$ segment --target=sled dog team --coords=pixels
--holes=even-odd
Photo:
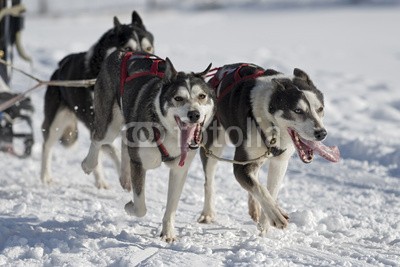
[[[43,142],[41,177],[43,183],[52,182],[51,167],[51,150],[57,141],[67,147],[77,140],[77,120],[81,121],[91,132],[91,144],[87,155],[81,165],[85,173],[94,173],[97,188],[107,188],[99,158],[102,150],[113,159],[123,188],[133,192],[133,200],[125,205],[126,213],[142,218],[146,213],[145,191],[146,171],[158,167],[164,162],[170,169],[166,210],[163,218],[161,238],[170,243],[176,239],[174,228],[175,214],[190,165],[199,147],[205,176],[205,187],[204,206],[198,222],[209,223],[215,219],[214,179],[218,160],[226,143],[231,143],[235,146],[233,170],[236,179],[249,195],[249,215],[257,223],[262,235],[266,233],[270,226],[282,229],[288,225],[288,215],[277,205],[277,196],[292,154],[296,151],[301,160],[306,163],[312,162],[314,152],[333,163],[339,160],[338,148],[322,145],[327,133],[323,123],[324,103],[323,94],[316,87],[306,72],[296,68],[290,76],[271,69],[265,69],[250,63],[240,63],[228,64],[211,70],[211,64],[204,70],[197,72],[184,72],[176,70],[170,60],[154,56],[154,36],[146,29],[138,13],[134,11],[130,24],[122,24],[114,16],[114,27],[105,33],[88,51],[67,56],[59,62],[58,68],[52,75],[51,80],[77,80],[97,78],[95,86],[90,88],[48,87],[44,103]],[[268,161],[267,187],[259,182],[258,174],[260,169]],[[111,144],[118,135],[122,137],[120,152]],[[214,157],[208,157],[211,150]]]

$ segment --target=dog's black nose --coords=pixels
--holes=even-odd
[[[190,121],[190,122],[194,123],[198,122],[198,121],[200,117],[200,112],[196,110],[192,110],[194,111],[189,111],[187,115]]]
[[[322,141],[327,135],[327,131],[324,129],[319,129],[321,130],[316,130],[314,133],[315,138],[319,141]]]

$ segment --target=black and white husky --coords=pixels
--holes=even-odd
[[[277,205],[277,196],[288,165],[289,160],[296,149],[301,160],[307,163],[312,161],[314,152],[331,161],[335,162],[339,160],[339,152],[337,147],[326,147],[320,142],[326,137],[327,133],[322,120],[324,113],[324,103],[323,94],[318,90],[305,72],[299,69],[294,69],[293,76],[286,76],[274,70],[265,70],[255,65],[239,63],[220,67],[209,83],[216,91],[217,99],[217,112],[214,123],[207,130],[208,139],[205,147],[218,156],[222,154],[226,134],[229,140],[235,147],[234,160],[239,161],[251,161],[246,164],[233,164],[234,175],[242,187],[249,192],[249,212],[251,216],[258,224],[261,234],[265,234],[270,225],[282,229],[288,225],[288,215]],[[206,156],[206,150],[202,149],[201,156],[205,173],[205,200],[203,210],[198,222],[209,223],[214,219],[215,215],[213,186],[217,160]],[[258,176],[260,168],[266,161],[266,157],[252,161],[268,154],[269,166],[268,171],[267,188],[261,185]]]
[[[91,131],[93,122],[93,99],[92,95],[94,87],[86,88],[62,87],[49,86],[45,94],[44,107],[44,120],[42,126],[44,141],[42,151],[41,181],[48,184],[52,181],[51,170],[51,156],[52,148],[56,142],[60,140],[61,144],[68,146],[72,145],[77,139],[77,118]],[[51,80],[80,80],[96,78],[99,72],[104,59],[111,53],[116,50],[122,48],[135,51],[140,51],[153,52],[153,37],[151,33],[147,31],[140,17],[136,11],[133,11],[131,24],[121,24],[118,19],[114,16],[114,27],[106,32],[87,52],[72,54],[67,56],[59,62],[59,67],[52,75]],[[100,165],[94,172],[97,188],[106,188],[107,185],[103,178]],[[119,158],[116,153],[113,146],[105,146],[115,162],[119,172]]]
[[[121,128],[125,123],[127,151],[122,152],[122,169],[126,184],[132,183],[134,201],[126,204],[125,209],[128,214],[140,217],[146,215],[145,192],[145,178],[147,170],[159,167],[163,162],[170,168],[167,205],[163,220],[161,236],[165,241],[170,242],[175,241],[174,220],[176,210],[189,167],[195,155],[195,149],[199,146],[202,130],[213,118],[215,111],[215,103],[214,92],[207,84],[204,79],[211,65],[202,73],[191,73],[177,72],[168,58],[163,60],[153,55],[143,53],[115,52],[107,58],[99,75],[95,86],[94,99],[94,111],[95,115],[91,145],[87,156],[82,163],[83,170],[87,173],[93,171],[97,164],[100,147],[105,144],[109,144],[119,135]]]

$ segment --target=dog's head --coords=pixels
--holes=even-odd
[[[211,63],[204,72],[196,73],[191,73],[177,72],[167,57],[165,72],[163,80],[163,88],[160,97],[160,108],[165,120],[168,125],[169,131],[176,131],[178,128],[180,133],[181,155],[181,160],[180,165],[183,164],[188,149],[194,149],[198,148],[201,138],[201,132],[211,122],[216,110],[216,101],[214,92],[204,80],[205,76],[211,67]]]
[[[324,140],[327,135],[327,131],[324,126],[323,122],[324,110],[324,98],[322,93],[315,86],[307,74],[303,71],[296,68],[292,79],[286,78],[278,78],[271,80],[275,85],[275,89],[271,97],[269,108],[269,113],[273,115],[280,129],[288,132],[296,148],[301,159],[307,163],[312,161],[314,150],[329,160],[336,161],[336,157],[332,151],[327,151],[330,149],[322,145],[320,141]]]
[[[116,16],[114,19],[114,27],[112,30],[112,34],[109,38],[115,41],[114,46],[117,49],[124,49],[132,51],[141,51],[150,53],[154,53],[154,38],[152,34],[148,31],[146,29],[141,18],[137,12],[133,10],[132,15],[132,19],[130,24],[121,24]]]

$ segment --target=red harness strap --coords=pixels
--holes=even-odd
[[[149,71],[145,71],[132,74],[132,75],[128,76],[127,68],[127,64],[128,60],[135,54],[132,52],[126,52],[122,60],[121,64],[120,85],[120,94],[122,98],[122,96],[124,92],[124,87],[125,83],[139,77],[151,75],[155,75],[161,78],[165,77],[163,72],[159,72],[158,69],[159,63],[163,61],[163,60],[155,56],[149,55],[143,55],[139,54],[134,56],[141,58],[148,58],[153,60],[152,66],[151,67]]]
[[[241,68],[249,65],[244,63],[239,66],[239,67],[235,69],[233,77],[233,82],[222,90],[217,96],[217,101],[219,101],[230,92],[231,89],[238,83],[245,80],[252,79],[259,77],[263,75],[265,71],[261,69],[257,70],[255,73],[245,76],[242,77],[240,74],[240,70]],[[226,70],[222,75],[222,79],[219,79],[215,76],[209,81],[212,87],[216,90],[226,76],[230,73],[232,73],[228,70]]]
[[[166,148],[163,144],[160,138],[160,133],[158,129],[157,128],[153,128],[153,131],[156,143],[159,150],[161,154],[162,158],[162,162],[165,162],[173,160],[175,158],[171,158],[169,153]]]
[[[125,79],[125,82],[135,79],[139,77],[150,75],[154,75],[160,77],[160,78],[164,77],[164,73],[162,72],[158,72],[158,67],[159,63],[163,60],[159,59],[155,59],[154,61],[153,59],[153,63],[151,67],[150,71],[136,73],[131,75]]]
[[[120,80],[120,97],[122,98],[124,91],[124,86],[126,81],[127,75],[128,77],[127,66],[127,62],[131,57],[133,53],[134,52],[126,52],[123,58],[121,63]]]
[[[151,58],[153,61],[150,71],[138,72],[128,76],[127,65],[128,60],[133,56],[134,52],[126,52],[123,58],[121,63],[120,84],[120,94],[121,100],[124,93],[124,89],[125,83],[139,77],[150,75],[154,75],[161,78],[164,76],[164,72],[159,72],[158,69],[159,63],[163,61],[163,60],[154,56],[150,55],[137,55],[137,57],[142,58]],[[153,128],[154,137],[158,148],[161,154],[163,162],[174,160],[170,156],[166,148],[163,144],[160,137],[160,133],[158,129]],[[122,103],[121,106],[122,109]]]

